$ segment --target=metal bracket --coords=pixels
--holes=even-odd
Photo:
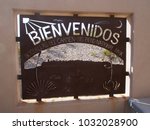
[[[110,18],[115,18],[115,15],[110,15]]]
[[[112,90],[109,94],[109,97],[114,97],[114,94]]]
[[[17,79],[20,80],[22,80],[22,75],[17,75]]]
[[[16,37],[16,42],[20,42],[20,37]]]
[[[126,42],[130,42],[130,38],[127,37],[126,40]]]
[[[37,98],[36,100],[38,103],[42,102],[42,99],[41,98]]]
[[[113,28],[114,21],[115,15],[110,15],[110,26],[109,24],[110,28]]]
[[[75,94],[74,99],[78,100],[79,99],[77,95],[76,96]]]
[[[78,14],[73,14],[74,17],[78,17]]]
[[[125,76],[129,76],[131,74],[129,72],[125,72]]]

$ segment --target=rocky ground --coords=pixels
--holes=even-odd
[[[109,63],[109,58],[104,54],[105,49],[103,48],[88,44],[78,43],[67,43],[69,44],[64,44],[47,49],[43,51],[42,52],[39,58],[37,53],[36,55],[35,55],[25,62],[24,67],[25,69],[29,69],[34,68],[38,66],[41,66],[43,62],[52,61],[63,61],[78,60],[85,61],[100,62],[104,62],[108,61]],[[116,56],[115,57],[112,62],[114,64],[123,64],[123,60],[120,58]]]

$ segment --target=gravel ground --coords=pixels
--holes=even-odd
[[[67,43],[69,44],[64,44],[47,49],[43,51],[42,52],[39,58],[38,59],[38,54],[35,55],[25,62],[24,67],[25,69],[29,69],[34,68],[37,66],[41,66],[43,62],[52,61],[67,61],[76,60],[87,61],[100,62],[104,62],[108,61],[109,63],[109,58],[106,56],[104,54],[105,49],[103,48],[88,44],[78,43]],[[113,64],[123,64],[123,60],[120,58],[116,56],[115,60],[113,60]]]

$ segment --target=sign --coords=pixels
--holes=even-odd
[[[116,90],[112,93],[124,93],[125,89],[125,72],[126,50],[126,18],[98,17],[83,17],[61,16],[46,16],[24,15],[20,15],[20,31],[21,53],[21,67],[23,79],[22,81],[23,85],[22,94],[23,99],[40,98],[38,99],[44,98],[64,96],[96,95],[101,94],[109,94],[113,90]],[[104,53],[108,60],[103,62],[95,62],[83,60],[78,59],[71,61],[60,61],[54,60],[43,62],[40,58],[45,59],[40,55],[46,50],[53,47],[60,46],[65,44],[69,45],[80,44],[80,45],[84,44],[96,46],[100,48],[105,49]],[[27,63],[29,63],[31,58],[36,60],[34,67],[28,67]],[[112,61],[116,57],[122,60],[122,63],[114,65]],[[112,76],[113,75],[117,75],[117,78]],[[42,62],[40,66],[38,62]],[[113,86],[112,90],[109,87]],[[113,73],[112,70],[116,70]],[[61,49],[58,51],[62,51]]]

